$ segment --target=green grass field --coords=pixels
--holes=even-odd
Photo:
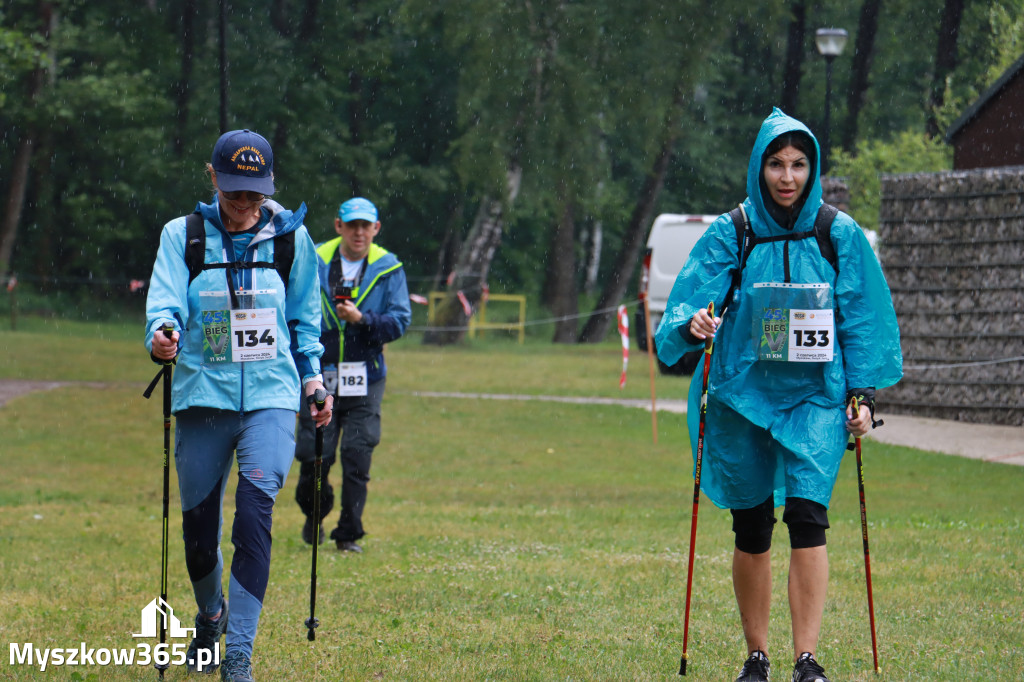
[[[622,356],[617,344],[571,347],[494,340],[458,348],[429,349],[412,337],[390,346],[383,442],[375,454],[363,555],[339,554],[329,542],[320,550],[316,642],[306,641],[311,550],[299,538],[302,517],[293,499],[297,465],[278,500],[271,579],[253,661],[257,680],[678,680],[692,492],[691,459],[682,415],[658,414],[659,442],[652,445],[650,413],[620,406],[419,397],[417,391],[452,391],[650,398],[647,359],[634,349],[626,390],[617,388]],[[6,649],[0,679],[156,680],[152,667],[36,667],[10,663],[10,643],[56,648],[123,648],[136,646],[142,608],[159,593],[162,432],[159,397],[147,402],[140,394],[155,370],[141,346],[142,328],[22,319],[16,332],[0,331],[0,378],[70,381],[68,386],[15,399],[0,410],[0,634]],[[830,593],[818,656],[834,680],[1022,680],[1024,671],[1024,469],[864,442],[874,592],[882,675],[873,674],[853,456],[845,461],[832,506]],[[690,634],[688,680],[733,680],[745,653],[730,581],[731,536],[729,513],[701,502]],[[781,527],[776,539],[771,655],[776,679],[789,679],[789,618],[785,595],[788,538]],[[182,554],[176,484],[172,481],[169,602],[187,627],[195,611]],[[683,398],[686,380],[658,377],[659,400]],[[228,493],[224,513],[230,525],[234,498]],[[171,668],[165,679],[185,679],[184,669]],[[233,550],[224,540],[225,563]]]

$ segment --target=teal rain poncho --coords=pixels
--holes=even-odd
[[[831,237],[837,256],[838,273],[821,254],[815,238],[760,243],[753,248],[742,271],[742,279],[731,302],[725,300],[740,258],[736,230],[728,214],[721,215],[698,241],[677,278],[655,337],[659,359],[673,365],[684,353],[703,347],[688,334],[688,324],[695,313],[714,300],[716,312],[726,310],[715,339],[709,382],[701,488],[718,507],[743,509],[758,505],[773,493],[776,506],[784,504],[785,497],[802,497],[828,506],[848,437],[845,427],[845,401],[847,389],[890,387],[903,376],[898,326],[888,287],[877,260],[862,230],[851,217],[840,211],[832,224]],[[798,309],[833,310],[833,356],[831,361],[799,362],[766,360],[768,309],[787,312]],[[817,141],[804,124],[776,109],[762,124],[749,160],[744,207],[756,237],[787,234],[766,209],[761,183],[762,159],[768,144],[785,132],[800,131],[812,137],[819,158]],[[795,232],[811,230],[822,201],[818,158],[812,160],[805,201],[792,228]],[[688,419],[692,447],[696,449],[703,356],[690,387]],[[818,284],[814,287],[764,287],[764,283]],[[780,292],[784,299],[765,299]],[[784,258],[788,251],[789,280]]]

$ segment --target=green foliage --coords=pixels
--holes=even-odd
[[[952,149],[939,140],[931,139],[920,133],[908,131],[896,136],[892,142],[868,141],[859,145],[855,156],[842,149],[834,150],[831,175],[845,179],[850,190],[850,213],[864,229],[878,230],[881,175],[886,174],[924,172],[933,172],[950,169],[952,165]]]
[[[280,203],[309,208],[307,225],[317,240],[331,235],[336,206],[354,193],[371,197],[382,210],[382,244],[403,258],[415,289],[425,289],[438,264],[438,249],[452,231],[457,241],[467,231],[482,197],[501,195],[510,162],[523,168],[522,190],[506,214],[505,240],[491,268],[492,291],[541,292],[552,228],[569,205],[578,235],[600,223],[605,238],[599,276],[605,279],[663,136],[679,136],[656,212],[720,212],[742,198],[747,155],[759,123],[778,101],[792,1],[718,0],[530,3],[493,1],[363,0],[351,6],[260,0],[233,7],[227,26],[228,87],[221,93],[217,2],[195,2],[186,104],[178,109],[185,41],[181,1],[130,3],[10,0],[0,15],[0,127],[0,168],[10,168],[18,141],[32,132],[37,143],[12,263],[23,283],[90,294],[85,282],[106,281],[117,287],[148,276],[161,225],[211,197],[203,169],[219,130],[221,95],[226,94],[229,127],[250,127],[273,140]],[[884,2],[876,53],[860,129],[862,142],[891,140],[922,129],[941,3],[893,0]],[[1024,31],[1024,0],[968,2],[960,34],[959,67],[949,76],[941,121],[947,125],[1016,58]],[[811,41],[815,26],[846,26],[852,35],[847,52],[835,62],[833,120],[842,125],[859,4],[829,0],[807,6],[807,36],[799,101],[793,113],[820,134],[825,68]],[[30,78],[37,65],[46,66],[43,90],[30,100]],[[55,31],[44,38],[41,9],[55,8]],[[665,130],[678,94],[682,119]],[[0,196],[8,196],[10,173],[0,175]]]

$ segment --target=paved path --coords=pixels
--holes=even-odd
[[[2,379],[0,382],[0,407],[2,407],[10,400],[21,395],[34,391],[51,390],[63,386],[67,382],[51,381],[39,381]]]
[[[883,415],[884,425],[865,437],[884,443],[1002,463],[1024,466],[1024,427],[979,424],[897,415]],[[502,400],[533,400],[585,404],[614,404],[650,410],[650,400],[573,397],[539,395],[429,392],[416,391],[411,394],[426,397],[435,397]],[[683,401],[657,401],[657,411],[685,413],[687,404]]]
[[[1024,427],[979,424],[897,415],[883,416],[885,424],[867,437],[884,443],[1002,463],[1024,466]],[[650,400],[512,394],[454,393],[442,392],[414,391],[409,394],[424,397],[503,400],[532,400],[581,404],[603,404],[620,405],[650,410]],[[13,398],[32,391],[50,390],[64,386],[68,382],[16,380],[0,380],[0,407]],[[686,402],[677,400],[657,401],[658,411],[686,413]]]

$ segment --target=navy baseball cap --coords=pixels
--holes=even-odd
[[[273,153],[269,142],[257,133],[245,129],[232,131],[222,135],[218,140],[213,151],[211,163],[217,175],[217,183],[220,190],[225,192],[240,191],[249,191],[272,196],[275,191],[273,179]]]
[[[378,218],[378,211],[374,204],[365,198],[357,197],[344,202],[339,209],[339,217],[343,222],[347,222],[355,220],[365,220],[371,222],[377,222]]]

